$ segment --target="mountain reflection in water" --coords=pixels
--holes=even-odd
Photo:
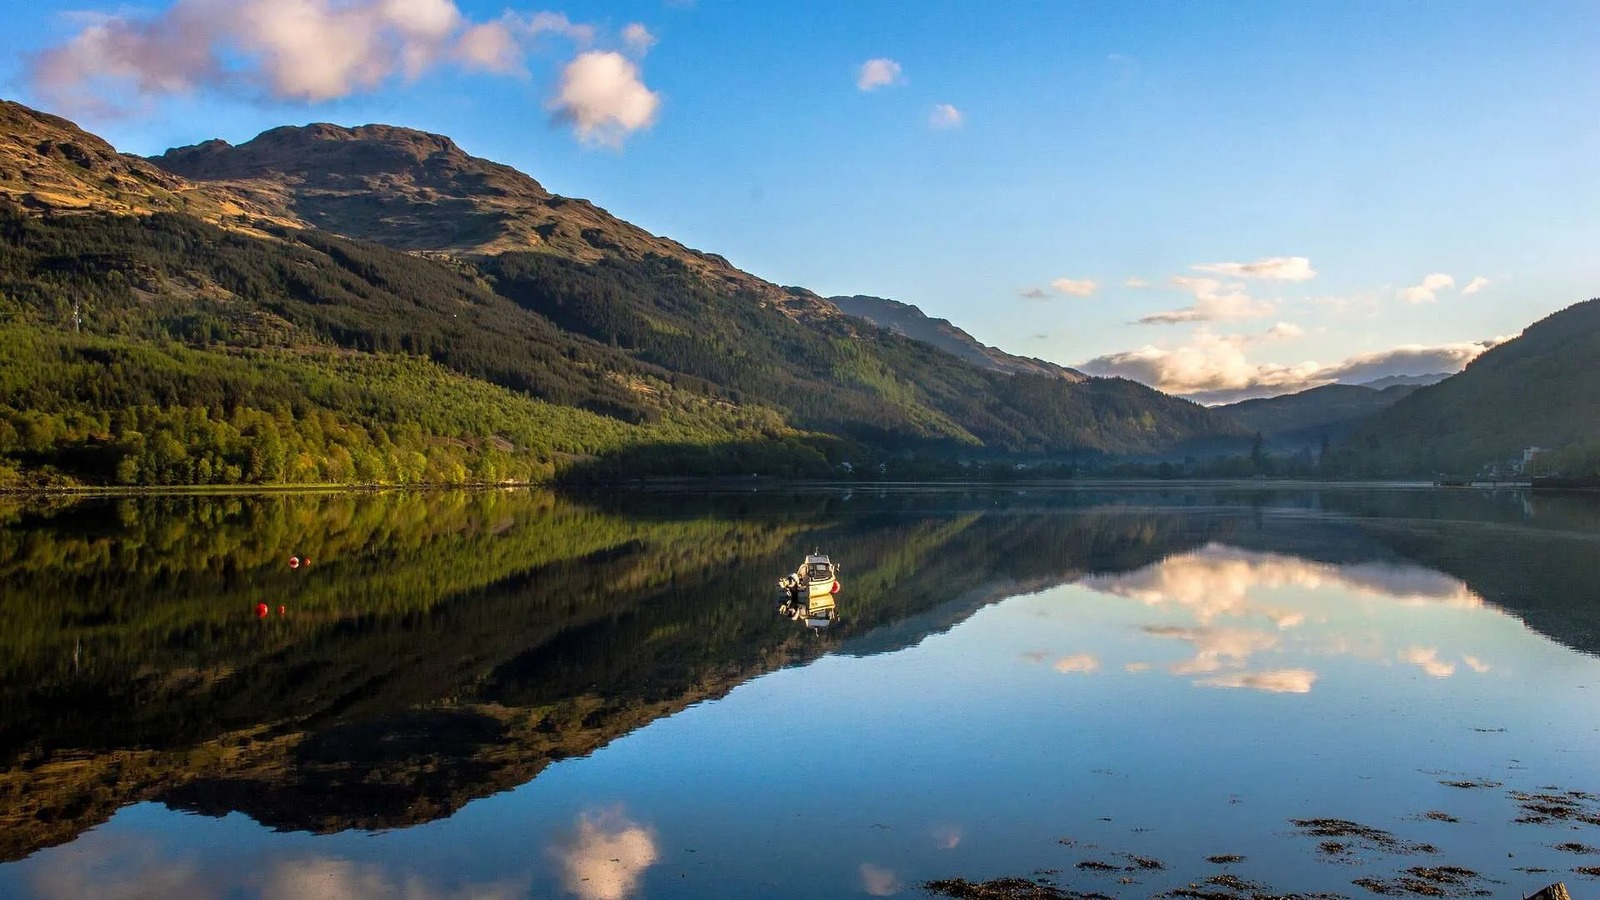
[[[182,858],[123,827],[101,834],[75,858],[45,853],[136,803],[116,821],[179,810],[223,818],[239,850],[254,845],[237,813],[275,830],[313,834],[395,829],[394,840],[476,805],[485,811],[560,760],[586,756],[643,726],[722,696],[753,677],[823,657],[865,658],[916,647],[1002,600],[1068,589],[1121,605],[1120,624],[1097,644],[1019,647],[1012,658],[1064,678],[1172,678],[1194,688],[1312,696],[1336,666],[1359,665],[1432,679],[1494,676],[1503,662],[1471,618],[1508,613],[1566,646],[1592,654],[1599,648],[1600,514],[1582,500],[1392,491],[860,491],[559,496],[542,490],[97,499],[0,506],[0,862],[0,895],[110,895],[107,878],[183,896],[522,896],[556,888],[583,899],[653,895],[651,873],[686,850],[663,844],[664,827],[615,800],[583,804],[519,865],[409,872],[331,854],[309,835],[237,873],[206,844]],[[838,622],[812,631],[774,614],[772,579],[812,546],[826,546],[848,571]],[[877,896],[905,892],[919,877],[883,858],[850,862],[853,889]],[[929,853],[971,849],[971,826],[946,818],[923,827]],[[796,777],[804,779],[808,748],[795,746]]]

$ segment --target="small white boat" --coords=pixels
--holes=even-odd
[[[779,580],[778,586],[793,598],[813,599],[837,593],[840,589],[837,566],[832,562],[829,556],[814,552],[806,557],[795,573]]]
[[[785,599],[778,612],[807,622],[812,627],[824,627],[835,618],[835,597],[840,589],[837,565],[832,562],[829,556],[815,552],[806,557],[796,572],[779,579],[777,587]]]

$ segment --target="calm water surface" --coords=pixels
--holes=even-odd
[[[567,497],[532,491],[0,502],[0,897],[630,898],[919,896],[930,879],[1042,878],[1084,894],[1145,897],[1193,885],[1206,896],[1324,892],[1356,897],[1420,888],[1515,897],[1564,879],[1576,898],[1600,892],[1600,503],[1579,498],[1423,490],[1255,491],[1187,487],[1164,491],[834,490]],[[772,583],[816,546],[842,563],[841,622],[817,632],[776,615]]]

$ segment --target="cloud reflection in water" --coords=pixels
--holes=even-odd
[[[648,827],[627,818],[619,807],[581,814],[575,831],[551,850],[563,870],[564,888],[584,900],[623,900],[636,894],[643,873],[660,858],[654,831]]]
[[[1324,656],[1349,656],[1378,661],[1396,658],[1380,631],[1336,632],[1331,619],[1350,629],[1352,616],[1375,616],[1384,606],[1477,609],[1485,602],[1458,579],[1422,567],[1388,563],[1328,563],[1214,543],[1129,573],[1087,576],[1078,583],[1097,592],[1192,617],[1193,625],[1166,624],[1144,626],[1145,635],[1184,641],[1195,649],[1192,657],[1165,666],[1174,676],[1197,676],[1195,684],[1211,687],[1244,688],[1276,693],[1308,693],[1318,678],[1317,671],[1301,666],[1254,667],[1253,661],[1262,654],[1283,655],[1292,649]],[[1457,666],[1436,647],[1411,646],[1399,652],[1398,660],[1417,666],[1432,677],[1454,675]],[[1477,673],[1491,668],[1473,655],[1461,655],[1463,663]],[[1148,670],[1149,663],[1133,662],[1124,667],[1130,673]],[[1334,594],[1342,602],[1326,604],[1324,594]],[[1225,620],[1239,620],[1239,624],[1219,624]],[[1351,595],[1363,602],[1350,604]]]

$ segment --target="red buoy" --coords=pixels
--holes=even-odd
[[[300,564],[300,559],[296,556],[291,556],[288,561],[288,564],[291,569],[299,568]]]
[[[258,603],[256,610],[258,618],[264,618],[268,616],[269,612],[269,607],[264,603]]]
[[[278,609],[278,613],[280,617],[286,615],[286,606],[280,605]]]

